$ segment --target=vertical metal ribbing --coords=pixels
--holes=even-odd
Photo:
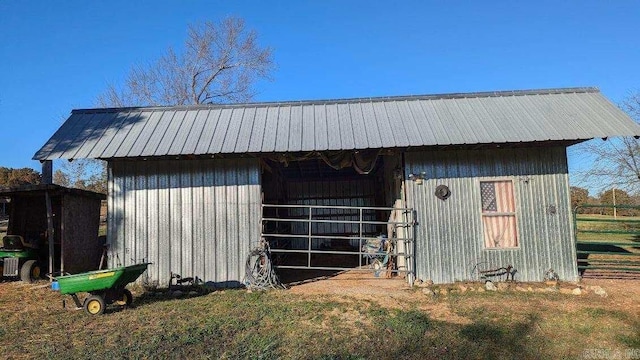
[[[197,277],[203,281],[222,286],[237,286],[242,280],[244,257],[250,246],[250,236],[240,236],[239,222],[236,214],[241,214],[247,229],[259,228],[260,216],[245,216],[253,201],[260,205],[260,186],[259,165],[257,159],[230,160],[218,159],[214,160],[161,160],[129,162],[112,162],[109,183],[110,190],[109,227],[109,236],[114,254],[111,262],[128,261],[130,257],[153,260],[148,273],[150,283],[167,286],[171,271],[186,277]],[[129,248],[134,252],[129,256],[123,256]]]
[[[408,205],[416,208],[417,220],[415,251],[415,270],[418,277],[424,280],[430,279],[436,282],[452,282],[460,280],[474,280],[472,274],[476,265],[481,263],[490,268],[496,268],[511,265],[517,269],[516,279],[523,281],[539,281],[551,263],[564,280],[575,279],[575,258],[572,254],[571,236],[573,232],[567,207],[568,193],[566,155],[563,147],[549,148],[536,148],[410,152],[406,154],[407,172],[415,174],[425,172],[427,179],[420,185],[408,180]],[[479,181],[492,181],[506,179],[514,181],[519,247],[506,249],[486,249],[483,244],[483,226],[480,214]],[[440,184],[450,186],[453,195],[444,202],[433,195],[433,189]],[[546,209],[553,204],[559,211],[552,216]]]

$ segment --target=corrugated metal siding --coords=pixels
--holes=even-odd
[[[517,271],[515,280],[528,281],[540,281],[548,269],[554,269],[563,280],[576,280],[577,276],[565,148],[535,148],[465,151],[450,151],[410,152],[406,154],[406,175],[425,172],[427,180],[421,185],[407,180],[408,206],[415,208],[417,216],[416,237],[416,278],[430,279],[437,283],[444,283],[474,279],[474,266],[480,263],[483,269],[492,269],[512,265]],[[519,248],[499,250],[483,248],[483,233],[481,215],[480,180],[512,179],[514,184]],[[441,184],[449,186],[452,196],[444,202],[434,196],[435,187]],[[557,214],[549,214],[549,206],[555,206]]]
[[[109,175],[109,194],[108,237],[111,266],[128,265],[144,260],[153,262],[147,273],[147,281],[167,286],[171,272],[224,286],[237,286],[244,276],[244,263],[252,242],[259,241],[261,214],[261,190],[259,165],[257,159],[244,159],[228,160],[217,159],[213,160],[121,161],[110,162]]]
[[[640,127],[596,90],[581,88],[529,91],[336,100],[305,102],[271,103],[182,107],[76,110],[55,134],[34,156],[35,160],[91,158],[110,158],[247,153],[291,152],[472,144],[575,140],[603,137],[640,135]]]

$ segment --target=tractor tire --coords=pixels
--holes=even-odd
[[[116,301],[114,301],[115,304],[121,306],[130,306],[133,300],[133,297],[131,292],[127,289],[123,289],[122,293]]]
[[[40,267],[36,260],[27,260],[22,266],[20,272],[20,277],[23,282],[32,283],[40,278]]]
[[[106,306],[104,299],[98,295],[92,295],[85,299],[83,307],[86,313],[92,315],[98,315],[103,314]]]

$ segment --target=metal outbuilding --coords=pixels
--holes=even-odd
[[[349,257],[349,249],[361,249],[362,241],[379,234],[395,215],[373,213],[393,207],[412,210],[396,217],[395,225],[412,223],[411,228],[392,233],[403,238],[404,268],[411,276],[440,283],[474,279],[482,271],[512,266],[517,280],[538,281],[551,268],[565,281],[577,278],[570,206],[566,147],[588,139],[640,135],[640,127],[594,88],[557,89],[245,104],[76,110],[33,158],[39,160],[94,158],[108,160],[109,180],[108,242],[114,254],[109,258],[113,265],[147,260],[153,262],[147,281],[161,285],[168,283],[171,272],[225,286],[239,285],[244,274],[244,261],[251,244],[267,234],[273,242],[293,236],[281,250],[292,263],[289,268],[335,268],[335,261],[361,265],[361,256]],[[333,256],[333,263],[313,259],[323,251]],[[302,252],[308,262],[295,265],[295,255]],[[279,222],[283,216],[291,221],[286,225]]]

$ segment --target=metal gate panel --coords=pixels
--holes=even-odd
[[[580,205],[574,209],[574,225],[576,241],[577,266],[581,275],[606,275],[610,277],[624,278],[626,273],[640,273],[640,220],[640,206],[620,205]]]
[[[262,218],[262,237],[268,241],[276,258],[276,267],[284,269],[349,270],[381,270],[376,265],[385,265],[395,258],[395,264],[402,263],[401,267],[384,268],[384,271],[407,274],[408,282],[413,283],[414,261],[413,255],[414,243],[414,209],[395,207],[340,206],[310,205],[281,205],[263,204],[263,214],[276,214]],[[389,248],[385,244],[393,244]],[[381,247],[376,249],[376,244]]]
[[[287,205],[311,205],[326,206],[327,208],[316,208],[316,217],[330,217],[336,220],[358,220],[357,213],[350,214],[342,210],[338,210],[330,207],[339,206],[353,207],[364,206],[375,206],[375,191],[376,185],[374,179],[366,178],[327,181],[321,180],[300,180],[287,182]],[[359,231],[356,224],[329,222],[327,223],[312,223],[313,233],[317,235],[344,234],[358,235]],[[307,235],[308,230],[304,223],[291,223],[291,234]],[[306,208],[302,206],[287,208],[288,215],[292,217],[304,217]],[[307,249],[307,244],[305,238],[290,241],[291,249]],[[312,248],[318,248],[327,245],[327,239],[313,239]],[[371,225],[365,225],[365,232],[372,232]]]

